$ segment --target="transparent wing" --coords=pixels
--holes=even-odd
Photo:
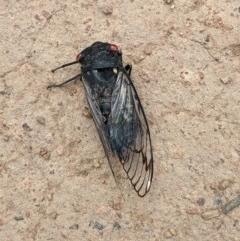
[[[102,144],[106,155],[107,157],[110,168],[116,182],[117,182],[114,173],[113,162],[114,156],[112,150],[112,146],[111,148],[109,133],[107,125],[104,122],[104,118],[101,112],[99,105],[92,92],[92,90],[87,81],[83,78],[82,77],[82,81],[86,92],[86,96],[88,101],[89,106],[91,110],[94,122],[98,133]]]
[[[117,155],[133,186],[139,196],[143,197],[149,190],[152,182],[153,172],[153,158],[150,134],[148,125],[140,100],[133,84],[125,72],[119,71],[114,90],[112,94],[112,108],[109,120],[108,127],[110,135],[112,150]]]

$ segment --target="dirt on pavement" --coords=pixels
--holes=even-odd
[[[240,195],[240,6],[239,0],[151,1],[132,0],[100,1],[96,0],[8,1],[1,0],[0,19],[0,165],[0,241],[35,240],[110,240],[124,241],[139,240],[182,240],[186,241],[199,240],[240,240],[240,207],[236,205],[231,209],[222,206]],[[51,69],[75,60],[77,54],[95,41],[114,43],[122,49],[124,62],[133,64],[132,77],[144,107],[150,127],[154,151],[154,173],[152,189],[144,198],[139,198],[129,185],[129,181],[124,179],[119,188],[115,183],[93,122],[88,113],[84,89],[80,81],[73,82],[63,88],[47,90],[49,84],[58,83],[80,72],[80,66],[75,65],[52,74]]]

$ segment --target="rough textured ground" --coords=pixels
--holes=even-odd
[[[23,240],[163,240],[240,240],[240,206],[225,214],[221,211],[221,207],[240,194],[240,4],[239,0],[153,1],[131,0],[105,1],[89,0],[8,1],[0,0],[0,79],[0,241]],[[142,199],[129,189],[127,179],[121,187],[124,199],[112,176],[92,119],[88,117],[86,109],[87,105],[82,84],[78,81],[61,89],[47,90],[48,84],[59,82],[79,72],[79,66],[73,66],[53,74],[49,71],[60,64],[73,61],[79,52],[97,40],[118,44],[123,51],[125,63],[133,63],[133,78],[149,121],[154,149],[155,165],[154,179],[150,193]]]

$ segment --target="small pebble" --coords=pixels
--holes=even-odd
[[[233,79],[231,77],[227,77],[223,78],[224,77],[220,78],[220,81],[224,84],[228,84],[233,82]]]
[[[46,154],[47,154],[47,149],[43,148],[41,148],[40,151],[40,155],[43,156]]]
[[[53,193],[49,194],[48,193],[47,198],[50,202],[51,201],[53,200]]]
[[[215,182],[214,182],[210,184],[210,188],[213,190],[216,190],[218,188],[218,184]]]
[[[77,89],[75,87],[71,87],[70,86],[69,91],[70,96],[74,96],[77,92]]]
[[[113,229],[118,229],[118,231],[121,227],[121,225],[117,222],[115,221],[113,225]]]
[[[217,230],[219,230],[221,227],[223,223],[223,220],[219,219],[218,218],[215,222],[214,220],[213,227]]]
[[[167,230],[164,234],[164,236],[167,240],[168,239],[172,237],[172,234],[168,231]]]
[[[13,218],[17,221],[21,221],[24,220],[23,216],[16,216]]]
[[[69,229],[74,229],[75,230],[79,229],[79,225],[78,224],[74,224],[70,226]]]
[[[152,53],[152,51],[154,47],[152,44],[147,44],[147,45],[144,50],[144,53],[147,55],[151,55]]]
[[[167,239],[174,237],[172,236],[176,236],[176,234],[177,234],[175,229],[171,228],[169,229],[164,233],[164,237]]]
[[[113,200],[110,205],[112,209],[117,210],[121,210],[123,205],[123,202],[119,200]]]
[[[174,0],[164,0],[164,3],[168,5],[169,5],[173,4]]]
[[[190,215],[200,214],[200,211],[198,207],[188,207],[190,208],[186,208],[186,213]]]
[[[45,123],[45,118],[41,116],[37,116],[39,117],[36,117],[37,122],[40,124],[44,125]]]
[[[42,156],[45,160],[49,160],[50,159],[50,155],[49,151],[45,148],[41,148],[40,150],[40,154],[39,152],[40,156]]]
[[[109,5],[104,5],[101,9],[104,14],[108,15],[112,14],[113,10],[113,7]]]
[[[94,160],[93,165],[94,168],[100,168],[102,163],[98,160]]]
[[[58,214],[57,212],[51,212],[49,215],[50,218],[55,220],[57,218]]]
[[[199,71],[199,75],[200,79],[204,79],[204,73],[200,72]]]
[[[36,20],[41,21],[42,20],[40,16],[37,14],[35,14],[34,17]]]
[[[232,180],[225,179],[223,180],[220,182],[219,181],[218,188],[218,189],[222,191],[228,188],[233,182]]]
[[[60,157],[61,156],[62,156],[64,152],[64,146],[60,145],[58,146],[57,146],[56,151]]]
[[[97,221],[93,222],[90,222],[89,226],[92,226],[94,230],[95,229],[102,230],[106,227],[105,226]]]
[[[204,212],[203,211],[202,215],[201,215],[204,220],[207,220],[218,217],[219,216],[220,216],[219,210],[212,210]]]
[[[84,117],[85,116],[87,118],[92,118],[92,114],[90,110],[86,107],[85,107],[82,113]]]
[[[200,197],[197,201],[196,201],[199,206],[203,206],[205,203],[206,202],[205,199]]]
[[[3,137],[3,139],[6,143],[7,142],[10,140],[10,136],[7,135]]]
[[[43,9],[42,14],[46,19],[46,20],[50,20],[52,18],[52,14],[45,10],[44,11]]]
[[[208,42],[210,41],[210,36],[211,35],[207,34],[205,41]]]
[[[26,124],[25,122],[22,126],[25,131],[29,131],[29,132],[33,130],[28,126],[27,122]]]

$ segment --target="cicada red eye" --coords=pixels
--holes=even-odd
[[[111,44],[110,47],[111,51],[117,52],[118,50],[118,46],[114,44]]]
[[[78,61],[79,62],[81,58],[81,53],[79,53],[76,57],[76,61]]]

